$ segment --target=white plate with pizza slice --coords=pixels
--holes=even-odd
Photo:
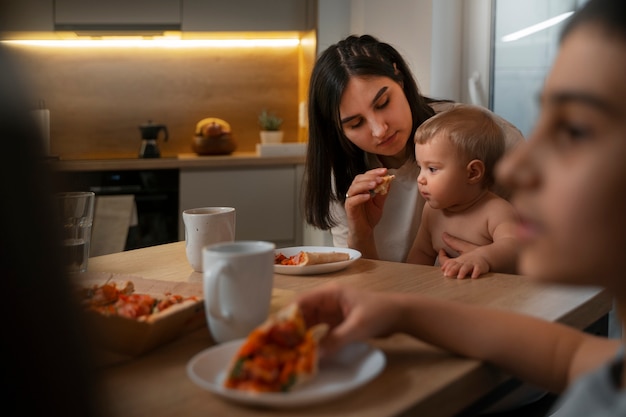
[[[334,262],[327,262],[308,265],[287,265],[275,264],[274,269],[275,273],[291,275],[311,275],[327,273],[339,271],[346,268],[361,257],[361,253],[356,250],[348,248],[343,248],[320,246],[300,246],[296,247],[280,248],[275,250],[276,257],[280,254],[287,258],[296,256],[302,252],[313,254],[338,254],[347,255],[347,259]]]
[[[315,377],[293,390],[285,393],[254,393],[226,388],[223,385],[232,357],[236,354],[244,339],[240,339],[211,347],[195,355],[189,362],[187,366],[187,374],[192,381],[199,386],[217,395],[232,401],[249,405],[266,406],[276,408],[299,407],[314,404],[319,404],[323,401],[338,397],[359,388],[373,379],[384,369],[386,362],[384,353],[378,349],[363,343],[355,343],[347,346],[339,352],[331,357],[322,359],[319,364],[319,372]]]

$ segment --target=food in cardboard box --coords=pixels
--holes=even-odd
[[[115,282],[111,283],[107,282],[101,285],[96,284],[91,287],[82,289],[81,294],[81,298],[82,304],[86,310],[91,311],[107,316],[113,316],[113,315],[140,320],[144,320],[174,305],[182,303],[186,301],[198,301],[198,297],[194,296],[187,297],[177,294],[172,294],[167,292],[160,296],[154,296],[147,294],[135,293],[133,281],[126,281],[119,289]]]
[[[198,282],[174,282],[144,279],[143,277],[108,273],[88,272],[79,278],[80,293],[92,291],[92,304],[106,303],[102,306],[86,306],[87,323],[92,332],[97,347],[109,356],[121,357],[135,357],[174,340],[184,334],[206,325],[202,294],[202,284]],[[138,315],[143,310],[132,305],[117,311],[125,314],[112,313],[106,298],[114,297],[116,292],[120,295],[140,295],[143,300],[153,299],[158,301],[147,303],[150,307],[148,314]],[[159,306],[159,301],[164,301],[168,304],[165,308],[163,303]],[[93,288],[101,288],[104,290],[93,292]],[[175,295],[174,301],[166,294]],[[139,317],[128,317],[136,314]]]

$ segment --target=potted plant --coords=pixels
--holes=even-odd
[[[281,129],[283,119],[270,112],[265,109],[259,114],[258,120],[261,128],[260,134],[261,144],[278,143],[282,142],[284,132]]]

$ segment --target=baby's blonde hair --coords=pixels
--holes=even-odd
[[[451,142],[457,149],[460,156],[466,158],[467,162],[477,159],[485,163],[485,185],[490,187],[495,183],[494,170],[496,164],[505,152],[505,137],[503,129],[491,113],[482,107],[459,104],[449,110],[441,112],[422,123],[416,131],[414,139],[416,144],[425,144],[437,135],[442,134],[448,137]]]

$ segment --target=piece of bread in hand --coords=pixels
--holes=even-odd
[[[390,184],[393,179],[395,179],[395,175],[387,175],[383,177],[383,182],[374,188],[373,192],[382,195],[386,195],[388,192]]]

